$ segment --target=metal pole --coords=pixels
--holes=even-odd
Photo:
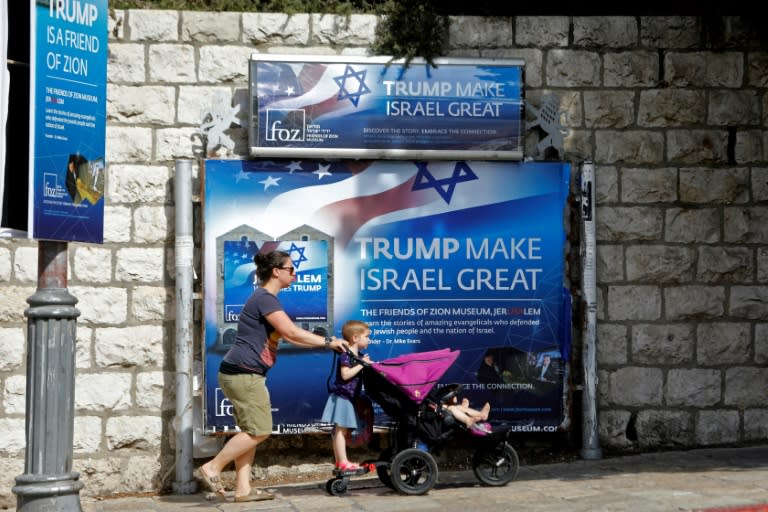
[[[583,349],[582,358],[583,362],[584,384],[582,399],[582,411],[583,417],[582,434],[583,438],[581,454],[584,459],[602,459],[602,451],[599,445],[597,407],[597,366],[596,327],[597,311],[595,263],[596,259],[594,163],[586,161],[582,164],[581,183],[582,200],[581,205],[584,230],[582,240],[582,259],[583,293],[586,310],[586,324],[583,330]]]
[[[192,161],[179,159],[176,163],[175,184],[175,208],[176,230],[175,253],[176,271],[175,275],[176,297],[176,416],[175,420],[176,440],[176,479],[172,486],[176,494],[191,494],[197,492],[197,483],[193,476],[193,405],[192,382],[193,363],[192,358],[192,336],[191,332],[192,316],[193,251],[194,245],[192,230],[192,198],[191,189]]]
[[[76,319],[80,312],[74,307],[78,300],[67,291],[67,242],[38,241],[38,285],[36,293],[26,300],[31,306],[24,312],[28,319],[26,401],[26,453],[24,474],[17,477],[13,491],[17,496],[17,508],[18,512],[81,511],[79,492],[84,486],[79,480],[79,473],[72,471],[74,417],[74,383]]]

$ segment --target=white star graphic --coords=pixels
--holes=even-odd
[[[264,188],[265,192],[270,186],[278,186],[278,183],[281,178],[273,178],[272,176],[268,176],[265,180],[259,181],[260,184],[264,184]]]
[[[286,94],[289,95],[293,95],[295,94],[295,90],[294,87],[290,86],[286,88]]]
[[[321,178],[325,176],[329,176],[333,175],[328,171],[330,164],[326,165],[320,165],[318,166],[318,170],[313,172],[313,173],[318,175],[318,179],[323,179]]]
[[[297,170],[299,171],[302,169],[299,161],[293,161],[289,164],[288,169],[290,173],[292,173]]]
[[[241,170],[240,171],[236,176],[236,183],[239,183],[239,181],[244,180],[248,180],[250,177],[250,175]]]

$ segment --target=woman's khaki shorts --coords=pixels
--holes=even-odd
[[[257,374],[241,374],[233,375],[218,373],[219,384],[225,395],[233,405],[235,422],[241,431],[258,436],[272,434],[272,416],[270,399],[265,377]]]

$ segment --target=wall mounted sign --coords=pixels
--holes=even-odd
[[[460,356],[444,376],[443,382],[461,382],[472,403],[491,402],[493,419],[510,422],[512,431],[554,432],[567,414],[563,400],[570,350],[570,294],[564,287],[566,242],[564,229],[571,165],[562,162],[420,161],[342,161],[260,159],[256,160],[205,160],[204,176],[205,402],[207,432],[234,430],[231,406],[217,384],[218,366],[236,335],[238,306],[253,288],[254,252],[281,248],[291,255],[298,277],[278,295],[292,319],[307,329],[323,328],[339,337],[342,323],[353,318],[367,322],[373,330],[369,353],[374,361],[405,354],[445,348],[460,349]],[[268,374],[276,434],[318,431],[334,357],[328,351],[303,349],[281,342],[277,363]]]
[[[253,54],[250,61],[250,118],[249,137],[252,157],[430,159],[452,159],[520,160],[523,156],[524,120],[523,99],[524,63],[520,60],[437,59],[435,68],[415,60],[407,68],[399,60],[391,63],[389,58],[321,57]]]
[[[33,144],[31,148],[30,196],[30,232],[33,238],[64,241],[103,242],[105,163],[108,9],[107,0],[94,0],[89,2],[37,1],[33,9],[33,22],[31,82],[31,103]]]

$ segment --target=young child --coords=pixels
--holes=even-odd
[[[352,361],[348,353],[342,353],[339,357],[336,378],[322,415],[322,421],[334,424],[332,432],[332,441],[336,468],[341,471],[356,471],[360,469],[359,465],[351,462],[347,459],[345,435],[359,427],[359,422],[354,408],[353,401],[360,385],[360,375],[363,365]],[[369,346],[371,330],[366,323],[356,320],[351,320],[346,322],[342,328],[342,336],[347,341],[350,352],[367,362],[371,362],[369,356],[361,353]]]

